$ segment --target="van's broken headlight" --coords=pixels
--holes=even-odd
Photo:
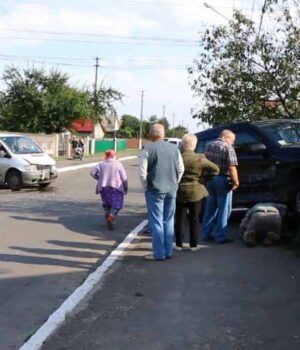
[[[32,164],[28,165],[25,165],[24,167],[26,171],[37,171],[37,166]]]

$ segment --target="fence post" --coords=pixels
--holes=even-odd
[[[71,137],[71,134],[69,134],[71,133],[67,134],[66,143],[66,148],[67,152],[66,152],[67,154],[66,155],[69,159],[71,156],[71,145],[70,141]]]
[[[95,154],[95,138],[91,139],[91,141],[90,154],[93,155]]]
[[[57,158],[59,157],[59,136],[58,134],[54,134],[54,157]]]
[[[85,142],[84,154],[87,155],[89,155],[89,150],[90,138],[91,137],[87,136]]]

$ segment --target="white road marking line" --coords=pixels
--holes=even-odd
[[[50,315],[48,319],[27,342],[23,344],[19,350],[39,350],[48,337],[54,333],[62,324],[65,320],[67,315],[74,310],[74,309],[103,277],[105,273],[117,259],[137,236],[140,231],[147,225],[147,220],[144,220],[126,236],[126,238],[118,245],[98,268],[92,273],[88,277],[83,284],[74,291],[55,312]]]
[[[59,168],[57,168],[58,173],[60,173],[77,170],[79,169],[88,168],[96,165],[100,162],[98,161],[96,162],[88,163],[76,165]],[[131,159],[137,158],[137,156],[128,156],[126,157],[120,158],[117,160],[123,161]]]

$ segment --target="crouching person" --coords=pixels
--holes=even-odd
[[[287,212],[286,206],[280,204],[268,203],[259,203],[247,211],[247,212],[240,225],[240,234],[242,238],[246,245],[250,247],[254,247],[257,243],[261,243],[265,246],[270,246],[279,242],[281,236],[283,217]]]

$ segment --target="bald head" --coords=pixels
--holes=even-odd
[[[153,141],[157,140],[162,139],[165,137],[165,130],[163,125],[158,123],[155,123],[151,125],[150,130],[150,136],[152,140]]]
[[[221,139],[228,144],[233,145],[235,141],[235,135],[231,130],[225,129],[220,133],[219,138]]]

